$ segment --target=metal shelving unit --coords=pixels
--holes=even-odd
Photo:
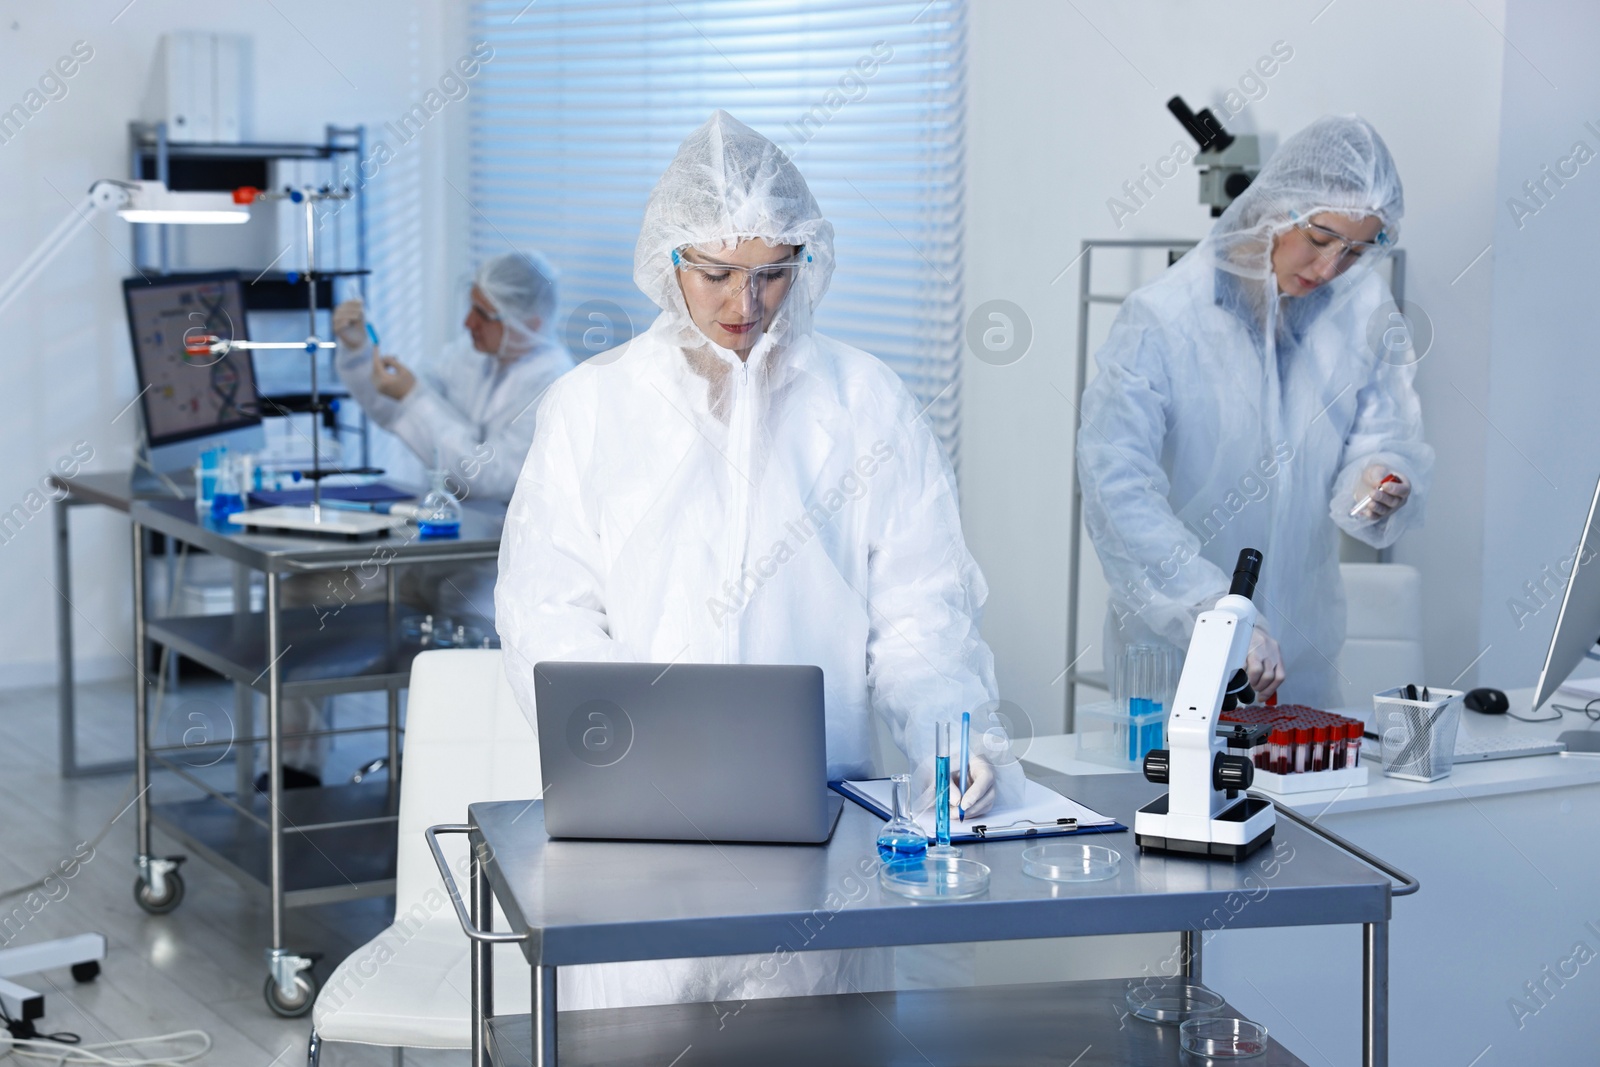
[[[346,249],[344,225],[333,225],[329,241],[318,240],[319,247],[330,251],[324,262],[317,265],[318,306],[331,309],[349,282],[364,301],[368,294],[368,221],[364,183],[357,179],[360,162],[368,156],[365,126],[344,127],[328,124],[322,142],[247,142],[233,143],[173,142],[169,137],[165,123],[133,122],[129,123],[129,170],[133,179],[161,181],[175,191],[230,191],[243,185],[264,189],[273,187],[273,164],[285,161],[326,162],[329,185],[351,186],[352,248]],[[303,310],[307,303],[304,293],[305,278],[299,272],[274,270],[271,265],[245,287],[247,311]],[[186,269],[174,262],[169,225],[133,226],[133,261],[139,269],[163,275]],[[353,425],[360,443],[360,467],[370,465],[370,426],[363,411]],[[278,402],[279,414],[306,410],[297,396],[263,397]]]
[[[501,519],[467,508],[458,540],[341,540],[256,532],[196,516],[192,500],[130,500],[133,546],[134,644],[138,654],[159,647],[193,660],[234,683],[239,734],[196,743],[155,743],[148,685],[136,684],[134,706],[138,877],[133,895],[144,910],[161,915],[178,908],[185,892],[176,859],[153,854],[151,830],[159,829],[270,903],[271,929],[265,997],[273,1012],[290,1017],[308,1013],[315,999],[314,954],[293,950],[285,942],[284,909],[390,894],[395,891],[400,752],[399,693],[409,685],[411,662],[422,648],[401,638],[397,568],[417,564],[492,559],[498,554]],[[144,550],[151,533],[228,560],[236,569],[236,589],[247,589],[250,571],[265,575],[264,609],[223,616],[148,616],[143,588]],[[278,776],[285,741],[298,737],[384,732],[388,781],[285,790]],[[281,729],[284,699],[384,691],[388,712],[385,724],[287,734]],[[284,606],[283,583],[296,575],[345,575],[369,567],[383,570],[384,601],[343,604],[333,611]],[[268,791],[258,794],[246,774],[232,793],[216,787],[187,762],[199,751],[243,753],[261,745],[267,748]],[[202,795],[153,803],[149,787],[154,772],[169,772]],[[266,734],[253,730],[253,694],[266,700]]]

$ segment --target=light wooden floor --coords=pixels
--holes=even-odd
[[[41,1029],[74,1031],[89,1043],[188,1029],[207,1030],[215,1050],[202,1062],[233,1067],[303,1064],[310,1019],[287,1020],[271,1015],[262,998],[270,920],[266,902],[197,858],[182,868],[188,894],[176,912],[162,917],[147,915],[133,901],[135,838],[133,811],[121,815],[92,858],[69,883],[66,895],[43,906],[13,943],[19,945],[91,930],[106,935],[109,955],[96,982],[77,986],[65,972],[25,978],[47,995]],[[0,891],[33,881],[94,836],[131,795],[131,776],[63,780],[58,774],[56,696],[53,688],[0,691]],[[393,906],[389,900],[368,900],[332,906],[287,911],[287,944],[326,953],[317,970],[325,978],[339,960],[387,926]],[[131,755],[131,691],[127,682],[79,686],[80,762]],[[345,736],[330,758],[330,771],[343,775],[382,749],[382,734]],[[328,1045],[321,1060],[328,1067],[392,1064],[387,1050]],[[341,698],[338,726],[382,720],[381,697]],[[199,698],[232,709],[231,689],[187,681],[168,700],[169,709]],[[407,1052],[404,1062],[418,1067],[467,1064],[467,1053]],[[185,787],[165,781],[155,792],[180,797]],[[234,780],[231,764],[212,769],[226,785]],[[182,851],[157,833],[157,853]],[[23,897],[4,900],[5,911],[18,907]]]

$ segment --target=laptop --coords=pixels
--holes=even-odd
[[[827,787],[823,671],[815,666],[702,664],[595,663],[543,661],[535,664],[535,694],[546,828],[551,837],[699,842],[824,843],[830,838],[844,800]]]

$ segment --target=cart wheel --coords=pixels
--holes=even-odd
[[[93,981],[99,974],[101,969],[98,961],[91,960],[73,964],[71,968],[72,977],[76,982],[85,983]]]
[[[176,909],[183,899],[185,890],[183,879],[175,870],[165,874],[166,890],[160,897],[153,895],[148,884],[141,878],[136,880],[134,887],[134,897],[139,906],[148,913],[158,915],[168,914]]]
[[[315,1001],[319,982],[309,970],[295,974],[295,995],[287,1000],[282,995],[274,976],[268,975],[264,987],[264,997],[270,1009],[279,1016],[287,1018],[297,1018],[309,1013]]]

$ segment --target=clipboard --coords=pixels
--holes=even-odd
[[[951,818],[951,841],[966,843],[1094,833],[1127,832],[1127,827],[1032,780],[1025,782],[1025,798],[1021,805],[997,809],[964,822]],[[891,818],[891,783],[888,778],[863,781],[837,781],[828,783],[832,789],[886,821]],[[932,813],[915,820],[932,840]]]

